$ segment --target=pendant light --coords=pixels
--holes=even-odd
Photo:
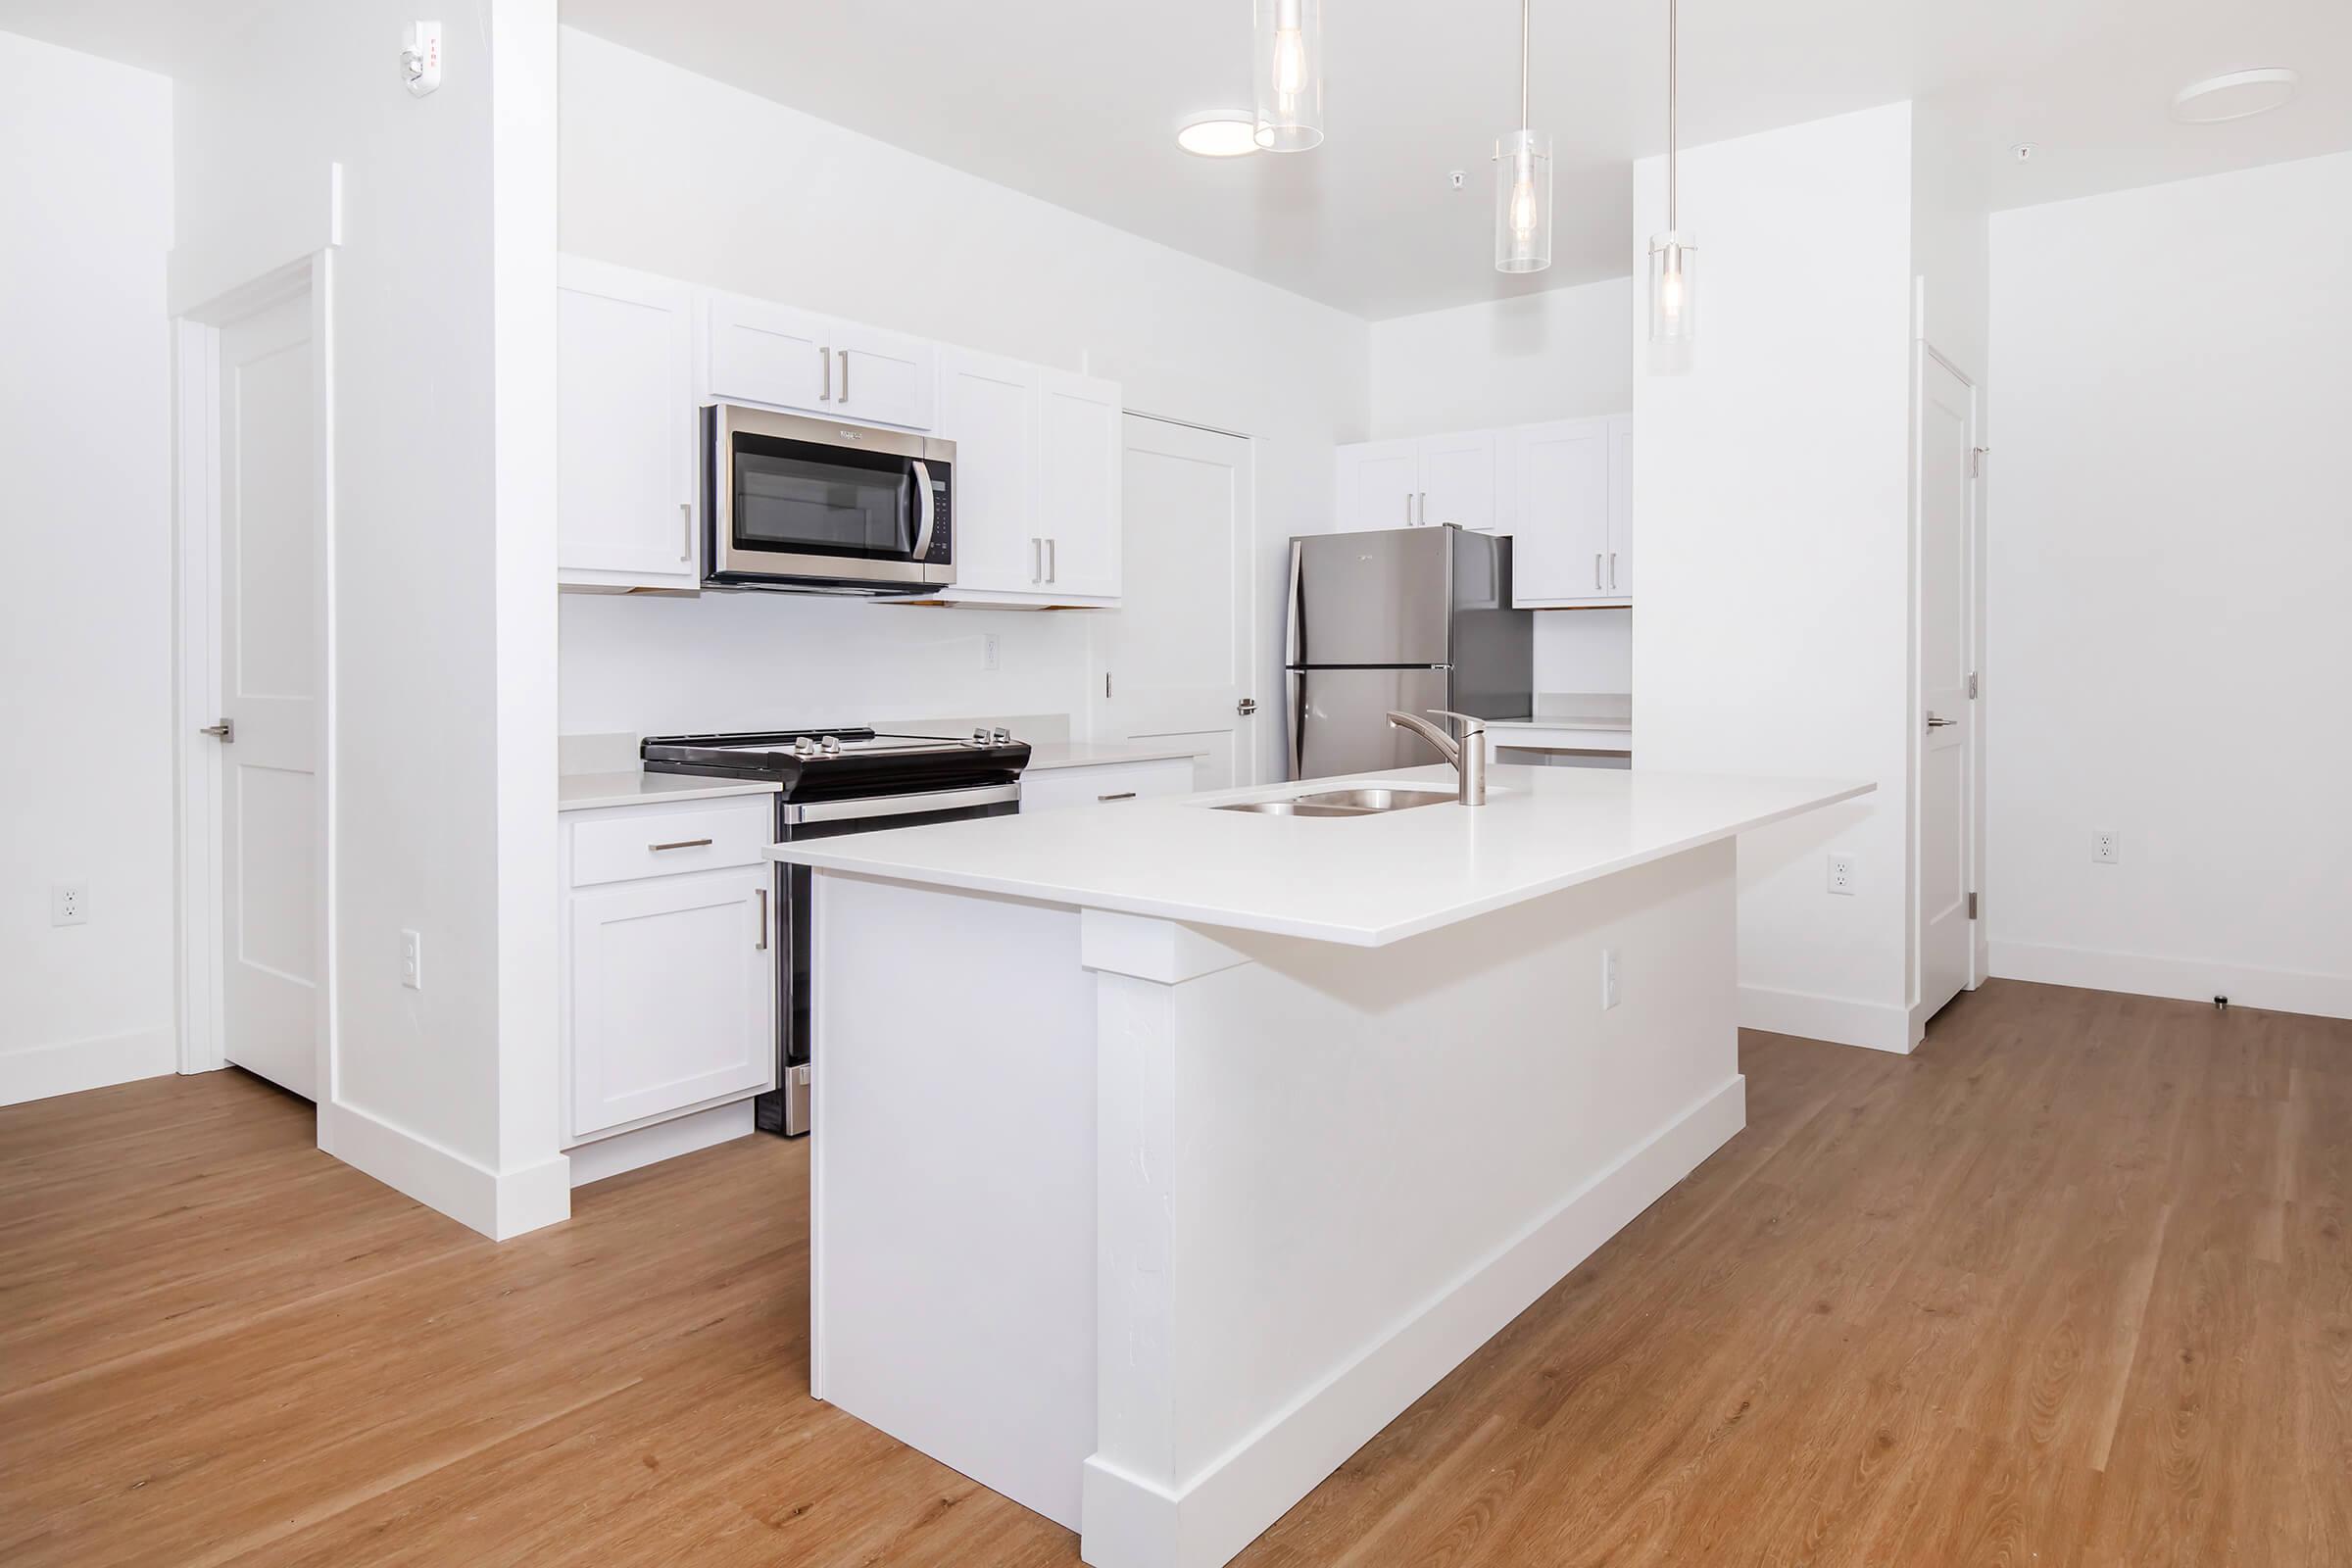
[[[1255,146],[1269,151],[1292,152],[1312,149],[1323,140],[1321,0],[1253,0],[1255,88]]]
[[[1650,237],[1648,252],[1649,333],[1656,368],[1666,369],[1687,368],[1695,341],[1696,306],[1695,241],[1679,227],[1677,176],[1677,0],[1668,0],[1668,65],[1667,87],[1668,132],[1666,163],[1667,196],[1667,229]]]
[[[1496,140],[1494,160],[1496,170],[1495,267],[1506,274],[1544,270],[1551,261],[1551,163],[1548,141],[1531,128],[1528,108],[1529,40],[1531,0],[1522,0],[1520,107],[1519,127]]]

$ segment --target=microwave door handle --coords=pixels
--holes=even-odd
[[[935,505],[928,466],[922,460],[912,460],[910,464],[918,499],[920,522],[912,553],[913,562],[919,564],[926,560],[934,532],[935,520]]]

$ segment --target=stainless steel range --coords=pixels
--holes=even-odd
[[[780,843],[1017,812],[1030,747],[1002,729],[976,729],[968,739],[880,733],[868,727],[649,737],[640,746],[646,771],[778,781],[776,833]],[[779,994],[778,1090],[759,1098],[756,1118],[760,1129],[796,1137],[809,1130],[810,1030],[809,938],[813,878],[808,867],[777,865],[774,872],[782,926]]]

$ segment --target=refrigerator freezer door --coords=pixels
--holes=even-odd
[[[1454,529],[1414,528],[1298,537],[1293,542],[1293,581],[1286,663],[1297,666],[1436,665],[1450,662],[1454,558],[1450,543]]]
[[[1393,710],[1420,714],[1448,706],[1449,671],[1445,669],[1346,668],[1298,670],[1290,673],[1291,779],[1306,779],[1429,764],[1441,760],[1425,740],[1386,723],[1385,713]]]

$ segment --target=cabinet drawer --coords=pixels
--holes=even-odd
[[[1071,807],[1112,804],[1128,798],[1143,799],[1191,793],[1195,768],[1191,758],[1149,761],[1051,769],[1023,776],[1021,810],[1026,813]]]
[[[574,887],[759,863],[775,838],[773,796],[759,795],[717,805],[628,811],[573,824],[570,885]]]

